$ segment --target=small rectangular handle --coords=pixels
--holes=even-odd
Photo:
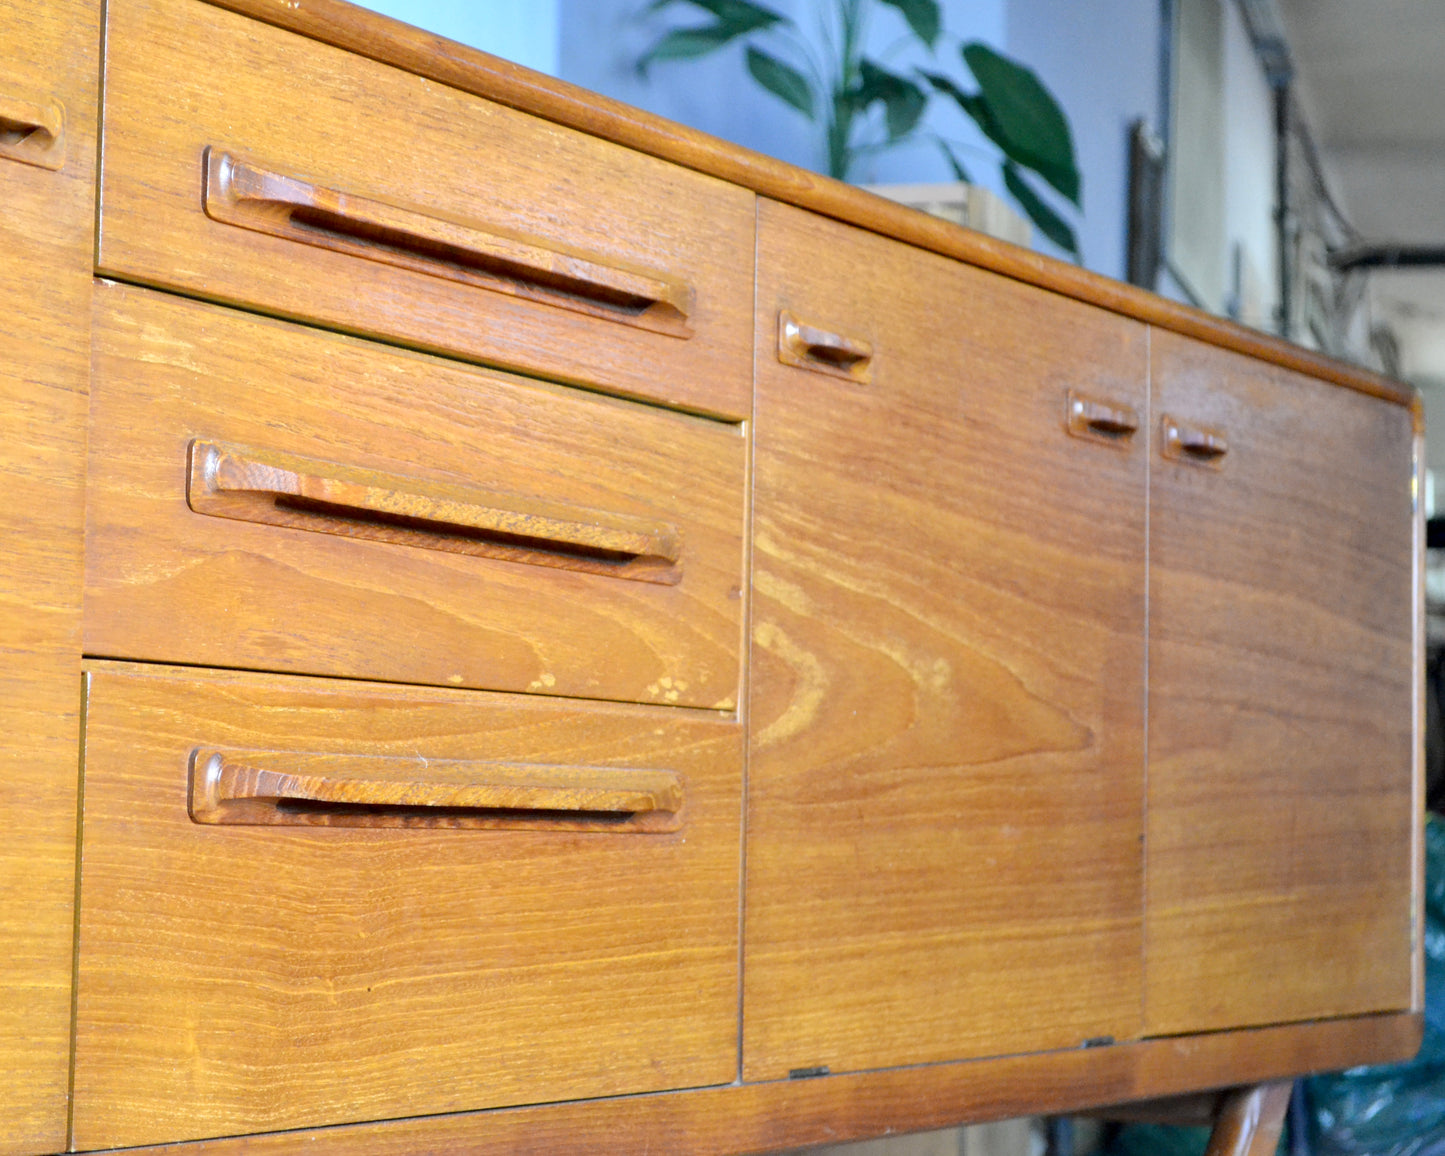
[[[803,323],[786,310],[780,310],[778,325],[778,361],[787,365],[831,374],[862,384],[870,383],[874,352],[871,343]]]
[[[471,284],[679,337],[690,337],[695,294],[690,286],[650,271],[629,268],[568,247],[539,241],[502,229],[485,227],[358,196],[252,166],[218,148],[205,149],[203,209],[212,220],[450,280]]]
[[[1127,404],[1088,396],[1071,389],[1067,392],[1066,427],[1070,435],[1116,444],[1128,442],[1141,426],[1138,411]]]
[[[0,157],[51,170],[62,169],[65,158],[65,107],[54,99],[28,100],[11,92],[0,81]]]
[[[1225,431],[1219,428],[1181,421],[1166,414],[1162,419],[1162,440],[1161,453],[1167,459],[1216,468],[1221,468],[1229,447]]]
[[[645,768],[311,754],[273,751],[233,751],[197,746],[190,758],[190,812],[195,822],[207,824],[360,826],[543,827],[570,829],[605,828],[649,832],[677,829],[683,804],[683,782],[676,772]]]
[[[198,513],[272,525],[594,573],[670,585],[681,581],[680,533],[669,524],[518,495],[421,480],[280,453],[196,439],[189,447],[188,505]]]

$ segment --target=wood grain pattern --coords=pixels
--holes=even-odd
[[[117,0],[107,8],[106,133],[99,267],[104,272],[497,365],[733,419],[749,415],[752,193],[190,0]],[[387,207],[389,225],[362,238],[375,256],[378,244],[397,260],[381,261],[211,220],[202,205],[206,149],[231,152],[253,166],[289,179]],[[478,271],[464,252],[432,251],[427,269],[412,268],[419,255],[394,234],[398,213],[436,222],[454,240],[480,222],[492,237],[558,256],[585,254],[594,274],[600,262],[631,279],[686,287],[687,323],[658,333],[635,323],[683,301],[670,289],[661,301],[598,311],[599,302],[560,282],[539,288],[534,277],[492,269],[505,293],[464,282]],[[336,220],[301,221],[311,241],[343,236]],[[463,278],[436,276],[438,261]],[[566,296],[566,307],[531,298]]]
[[[76,820],[76,754],[78,747],[80,586],[83,509],[84,428],[94,203],[94,154],[99,5],[91,0],[63,0],[42,4],[0,1],[0,100],[61,112],[63,158],[51,146],[27,154],[25,163],[0,155],[0,484],[7,496],[0,513],[0,814],[0,1115],[0,1154],[61,1150],[66,1142]]]
[[[736,1071],[738,901],[741,729],[731,715],[321,681],[99,664],[89,666],[74,1140],[82,1149],[727,1082]],[[671,769],[686,780],[684,823],[672,835],[575,832],[202,826],[187,815],[188,759],[197,745],[444,760],[477,758]]]
[[[0,159],[35,165],[44,169],[59,170],[64,166],[66,151],[65,106],[50,93],[25,94],[13,79],[7,78],[0,92]]]
[[[800,1080],[786,1080],[677,1093],[437,1117],[134,1151],[134,1156],[282,1156],[302,1149],[317,1156],[412,1156],[417,1152],[474,1156],[551,1156],[556,1152],[605,1150],[623,1156],[719,1156],[724,1153],[771,1153],[782,1149],[946,1127],[967,1120],[1007,1119],[1034,1112],[1065,1114],[1090,1106],[1162,1096],[1192,1088],[1268,1080],[1283,1075],[1328,1069],[1347,1056],[1354,1062],[1385,1062],[1411,1055],[1420,1043],[1421,1019],[1415,1015],[1392,1015],[1207,1035],[1185,1040],[1152,1040],[1101,1049],[1075,1049],[1022,1056]]]
[[[586,830],[616,833],[674,830],[681,826],[685,787],[677,772],[647,768],[582,766],[531,761],[404,759],[350,755],[320,755],[291,751],[240,751],[197,748],[190,753],[189,812],[195,822],[221,824],[487,829]]]
[[[1151,485],[1147,969],[1146,1031],[1165,1034],[1411,1007],[1414,794],[1412,431],[1407,412],[1166,333],[1153,340],[1154,407],[1195,425],[1228,431],[1228,455],[1213,469],[1156,457]]]
[[[779,309],[777,325],[777,358],[782,364],[839,376],[843,379],[865,385],[871,383],[872,346],[867,342],[841,334],[829,332],[801,322],[785,309]]]
[[[416,478],[198,439],[190,443],[187,504],[195,512],[263,524],[413,546],[674,585],[681,581],[681,540],[676,526],[524,495],[462,485],[425,482]]]
[[[98,286],[87,539],[86,652],[106,656],[711,707],[736,705],[740,662],[746,438],[737,426],[475,369],[131,287]],[[307,491],[319,505],[277,510],[278,526],[196,513],[187,502],[191,442],[253,447],[249,461],[300,471],[328,461],[337,486]],[[402,514],[421,505],[359,498],[399,516],[377,524],[338,507],[345,487],[426,496],[443,522],[464,517],[445,503],[476,505],[478,491],[506,496],[533,520],[498,525],[534,533],[443,541]],[[661,566],[662,584],[627,580],[647,560],[560,553],[543,522],[577,524],[586,511],[606,511],[618,529],[650,528],[652,549],[678,558]]]
[[[225,152],[208,147],[204,157],[206,177],[203,211],[213,220],[457,281],[683,337],[692,336],[688,318],[696,300],[693,288],[649,271],[628,269],[562,245],[513,235],[478,222],[459,222],[330,189],[251,166]]]
[[[1076,390],[1070,389],[1067,396],[1067,430],[1071,436],[1089,438],[1108,444],[1124,447],[1140,429],[1141,415],[1131,406],[1123,404],[1114,399],[1095,398]]]
[[[1066,435],[1068,392],[1076,386],[1147,412],[1144,327],[782,206],[764,203],[760,215],[753,626],[745,957],[744,1076],[751,1081],[822,1066],[838,1071],[1069,1046],[1097,1037],[1132,1038],[1140,1032],[1145,446],[1101,446]],[[859,385],[781,365],[774,337],[780,308],[872,346],[872,385]]]
[[[98,15],[91,1],[0,6],[0,430],[5,433],[0,692],[0,1155],[333,1125],[190,1146],[192,1152],[756,1151],[1178,1093],[1408,1055],[1420,1040],[1420,1008],[1419,746],[1419,522],[1402,511],[1423,411],[1413,390],[593,97],[332,0],[111,0],[103,268],[130,280],[587,386],[590,395],[114,284],[91,293]],[[98,319],[86,646],[99,654],[534,692],[521,696],[92,662],[83,905],[73,909],[84,414],[90,317]],[[743,1075],[738,1050],[741,725],[733,714],[541,698],[558,695],[736,709],[754,348],[760,422]],[[1149,821],[1144,821],[1145,536],[1153,553]],[[270,825],[196,824],[191,778],[212,753],[216,812]],[[66,1133],[72,940],[80,939],[74,1135]],[[763,267],[754,300],[754,211],[761,211]]]
[[[444,83],[453,87],[727,181],[777,201],[796,206],[1176,332],[1411,408],[1418,429],[1423,427],[1423,407],[1413,387],[1075,266],[924,214],[868,192],[716,138],[450,40],[338,0],[206,0],[212,4]]]

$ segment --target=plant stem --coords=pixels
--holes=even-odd
[[[846,180],[855,157],[850,146],[857,109],[853,95],[859,83],[865,16],[864,0],[837,0],[836,6],[839,28],[839,70],[834,79],[828,111],[827,130],[827,159],[829,175],[840,180]]]

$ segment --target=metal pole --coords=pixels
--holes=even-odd
[[[1291,83],[1284,80],[1274,88],[1276,145],[1276,228],[1279,294],[1279,335],[1287,340],[1292,339],[1293,288],[1292,219],[1289,191],[1289,163]]]

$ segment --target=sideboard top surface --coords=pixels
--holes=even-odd
[[[213,4],[408,71],[455,88],[719,178],[766,196],[1225,348],[1233,350],[1410,408],[1418,431],[1423,425],[1423,407],[1413,387],[1127,284],[899,205],[857,188],[703,133],[341,0],[207,0]]]

